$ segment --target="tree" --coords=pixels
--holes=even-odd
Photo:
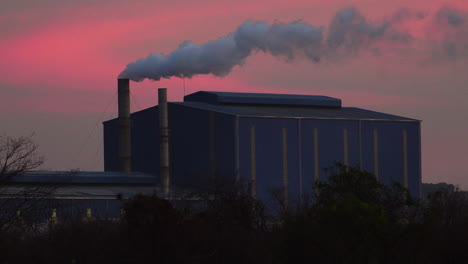
[[[32,170],[36,169],[43,164],[44,158],[38,154],[38,145],[32,141],[32,136],[15,138],[8,136],[0,136],[0,185],[3,185],[16,176]]]
[[[372,173],[362,171],[358,168],[337,164],[328,170],[329,176],[326,181],[316,182],[314,186],[314,198],[311,204],[294,214],[285,215],[283,228],[284,236],[283,244],[280,248],[285,248],[283,259],[298,263],[303,259],[308,260],[313,259],[320,263],[382,263],[395,253],[393,241],[398,241],[402,231],[410,221],[409,212],[412,207],[412,200],[407,190],[400,185],[386,186],[380,183]]]
[[[15,183],[14,179],[40,167],[44,163],[44,158],[38,152],[38,145],[33,141],[32,136],[22,137],[12,137],[11,136],[0,136],[0,231],[4,231],[13,225],[19,223],[23,224],[28,220],[33,220],[33,222],[37,222],[40,211],[38,207],[44,199],[48,197],[55,191],[56,187],[49,185],[20,185]]]

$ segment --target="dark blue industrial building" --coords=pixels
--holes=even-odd
[[[281,191],[289,204],[294,203],[298,198],[311,192],[313,183],[317,180],[326,180],[328,174],[324,169],[338,162],[372,172],[382,183],[389,184],[397,182],[408,188],[413,195],[419,196],[421,179],[421,157],[420,124],[419,120],[351,107],[342,107],[340,99],[322,96],[239,93],[201,91],[185,96],[184,102],[168,102],[170,181],[171,186],[188,187],[202,187],[215,177],[225,177],[249,183],[253,196],[263,200],[270,200],[272,192]],[[131,113],[131,170],[159,176],[160,166],[160,132],[158,106]],[[104,160],[105,171],[119,171],[119,118],[104,122]]]

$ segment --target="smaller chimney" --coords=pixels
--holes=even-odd
[[[168,119],[167,92],[167,88],[158,88],[158,99],[159,107],[158,105],[159,115],[160,139],[160,176],[162,188],[165,195],[169,193],[170,180],[169,161],[169,142]]]
[[[118,79],[118,112],[119,134],[118,145],[119,167],[119,171],[128,173],[131,172],[131,131],[130,108],[130,100],[129,79]]]

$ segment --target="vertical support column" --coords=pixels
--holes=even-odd
[[[301,205],[302,203],[303,190],[302,175],[302,136],[301,119],[298,119],[298,162],[299,182],[299,201]]]
[[[237,115],[235,118],[235,147],[235,167],[236,171],[235,172],[236,182],[239,182],[240,178],[240,173],[239,148],[239,118]]]
[[[131,130],[130,107],[130,100],[129,79],[118,79],[118,112],[119,134],[118,148],[119,166],[119,170],[122,172],[131,172]]]
[[[373,133],[374,145],[374,174],[378,181],[379,177],[379,156],[378,151],[379,153],[378,137],[378,133],[377,129],[374,129]]]
[[[215,114],[214,112],[210,112],[209,121],[209,133],[210,155],[209,160],[210,158],[210,177],[212,181],[215,177],[215,172],[216,168],[215,167]]]
[[[318,143],[319,145],[318,138],[318,129],[316,128],[314,128],[314,175],[315,181],[318,181],[319,179],[319,148]]]
[[[363,170],[362,161],[362,120],[359,120],[359,166],[360,170]]]
[[[344,129],[343,132],[343,142],[344,160],[344,164],[347,168],[349,165],[348,146],[348,136],[347,129]]]
[[[160,176],[162,188],[165,195],[168,195],[169,191],[170,181],[170,173],[169,148],[169,142],[168,119],[167,92],[167,88],[158,88],[158,107],[159,115],[160,137]]]
[[[404,187],[407,188],[408,188],[408,160],[407,135],[407,131],[405,130],[403,130],[403,160],[404,178]]]
[[[421,186],[422,184],[422,158],[421,139],[421,122],[419,122],[418,127],[418,147],[419,165],[419,174],[417,175],[418,187],[419,188],[418,193],[418,197],[421,197],[422,195],[422,190]]]
[[[256,141],[255,126],[251,126],[251,173],[251,194],[254,199],[256,198]]]
[[[287,130],[286,128],[282,128],[282,141],[283,171],[283,188],[284,188],[283,192],[283,196],[284,208],[288,207],[289,196],[288,195],[288,158],[287,137]]]

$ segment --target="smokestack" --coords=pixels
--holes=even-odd
[[[158,88],[159,116],[160,136],[160,177],[163,190],[164,194],[168,195],[169,191],[170,179],[169,163],[169,143],[168,120],[167,93],[167,88]]]
[[[118,105],[119,139],[118,145],[119,165],[119,171],[128,173],[131,172],[131,131],[130,108],[130,98],[129,83],[129,79],[122,79],[118,78]]]

